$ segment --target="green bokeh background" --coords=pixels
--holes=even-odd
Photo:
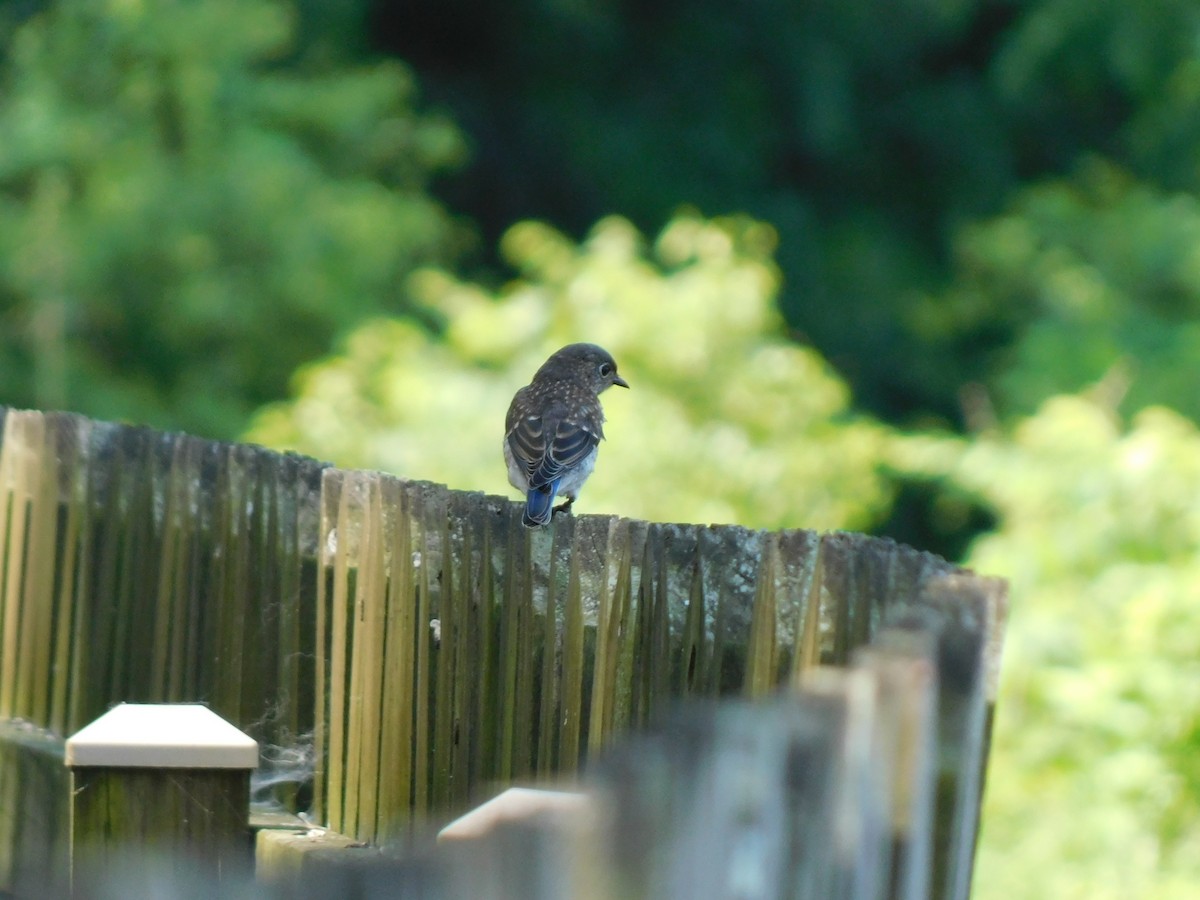
[[[634,390],[605,395],[608,440],[578,508],[655,519],[876,531],[1012,579],[1012,610],[975,889],[976,897],[1192,897],[1200,887],[1200,406],[1200,0],[898,0],[894,3],[539,0],[391,4],[376,0],[25,0],[0,4],[0,401],[256,441],[463,488],[507,493],[499,446],[506,402],[553,348],[586,339],[611,349]]]

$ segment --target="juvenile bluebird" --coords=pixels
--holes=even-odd
[[[609,352],[591,343],[576,343],[565,346],[550,357],[535,374],[530,384],[517,391],[507,412],[503,448],[510,483],[527,496],[522,523],[529,528],[549,523],[556,494],[567,498],[561,509],[569,509],[594,467],[605,419],[598,395],[612,385],[630,387],[618,374],[616,364]]]

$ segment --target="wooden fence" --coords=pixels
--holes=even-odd
[[[966,896],[994,698],[1005,605],[1004,583],[968,574],[929,554],[859,535],[658,524],[601,516],[558,517],[551,529],[528,531],[510,500],[367,472],[342,471],[299,456],[51,414],[0,410],[0,719],[65,737],[118,702],[203,701],[265,746],[314,760],[310,786],[287,782],[275,796],[341,834],[373,844],[399,841],[422,821],[465,808],[499,784],[548,778],[574,769],[623,732],[657,726],[664,746],[676,746],[686,726],[661,731],[680,697],[765,697],[790,686],[790,700],[773,699],[775,746],[850,746],[854,802],[877,806],[873,835],[887,847],[910,847],[913,822],[930,837],[915,850],[886,854],[902,871],[927,870],[933,897]],[[6,811],[54,802],[31,796],[0,730],[0,888],[31,872]],[[640,793],[609,784],[638,822],[666,814],[636,807]],[[738,711],[715,714],[712,735],[739,732]],[[662,776],[628,764],[620,783]],[[643,873],[668,871],[673,862],[645,863]],[[880,896],[919,896],[886,886]],[[807,788],[781,794],[804,803]],[[670,812],[694,821],[698,810]]]

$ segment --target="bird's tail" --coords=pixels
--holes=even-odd
[[[522,519],[524,525],[531,528],[548,524],[552,516],[552,507],[559,482],[558,478],[552,482],[541,487],[530,489],[527,494],[526,507]]]

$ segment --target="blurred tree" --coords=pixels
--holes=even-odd
[[[985,500],[999,517],[997,530],[974,543],[966,564],[1011,579],[1013,602],[1008,630],[973,896],[982,899],[1192,897],[1200,880],[1200,572],[1200,435],[1193,423],[1162,407],[1147,408],[1124,426],[1100,394],[1055,397],[1013,428],[971,441],[911,438],[898,447],[911,466]]]
[[[265,0],[155,0],[100,4],[79,0],[58,0],[26,20],[5,20],[9,37],[0,54],[0,394],[5,403],[77,409],[102,418],[124,418],[216,436],[236,435],[255,406],[285,394],[288,377],[300,362],[326,352],[337,329],[369,315],[404,308],[399,285],[415,264],[448,259],[457,241],[455,225],[425,191],[432,173],[461,161],[465,147],[458,131],[443,118],[413,113],[413,78],[396,62],[349,70],[283,70],[273,62],[292,52],[293,15],[287,4]]]
[[[1195,360],[1200,357],[1200,202],[1193,193],[1160,191],[1098,158],[1089,162],[1072,178],[1045,182],[1022,191],[1005,214],[964,228],[958,240],[954,283],[946,292],[926,298],[927,328],[941,338],[981,336],[1000,330],[1012,334],[1014,339],[989,362],[994,397],[1001,414],[1031,413],[1047,395],[1078,390],[1110,373],[1110,385],[1124,396],[1124,408],[1132,412],[1152,404],[1167,404],[1200,422],[1200,396],[1195,388]]]
[[[595,340],[613,353],[633,390],[605,395],[607,441],[577,509],[664,520],[739,523],[763,527],[865,528],[888,507],[889,485],[876,469],[890,439],[888,430],[848,413],[849,392],[819,356],[782,338],[774,302],[779,277],[771,258],[776,238],[771,228],[746,219],[708,221],[686,214],[668,224],[650,249],[628,222],[613,217],[599,223],[580,247],[544,225],[524,222],[504,236],[504,253],[523,276],[496,296],[434,269],[414,277],[414,293],[443,330],[436,335],[408,320],[378,321],[353,333],[342,353],[301,371],[295,401],[265,409],[250,432],[250,439],[335,460],[342,465],[384,468],[404,476],[511,495],[500,450],[505,412],[512,395],[556,348],[579,339]]]
[[[439,4],[398,4],[364,0],[374,10],[373,40],[416,64],[430,93],[448,103],[478,145],[470,170],[445,188],[451,204],[479,219],[490,241],[522,217],[548,220],[575,235],[606,213],[621,212],[643,230],[655,228],[684,203],[709,212],[744,211],[778,227],[784,285],[780,301],[786,320],[849,380],[859,403],[893,421],[956,417],[963,383],[996,380],[995,364],[1030,322],[988,297],[994,326],[956,331],[962,315],[949,304],[943,313],[925,301],[948,281],[958,229],[965,222],[996,214],[1022,185],[1060,176],[1087,154],[1102,153],[1148,184],[1195,190],[1200,149],[1200,65],[1195,37],[1200,11],[1194,0],[1098,3],[1088,0],[907,0],[882,4],[761,0],[732,8],[722,0],[669,0],[651,5],[579,0],[455,0]]]

